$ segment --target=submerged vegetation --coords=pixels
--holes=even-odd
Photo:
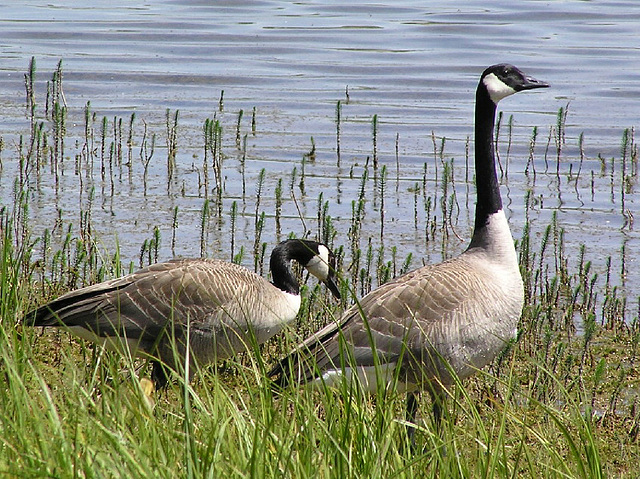
[[[256,156],[262,127],[259,110],[227,112],[223,92],[216,111],[187,142],[178,111],[165,111],[156,122],[136,116],[101,118],[88,102],[81,111],[72,110],[64,96],[62,63],[58,66],[40,99],[34,59],[25,76],[27,126],[24,135],[0,135],[0,475],[23,477],[223,477],[636,477],[640,456],[640,303],[631,242],[639,240],[634,230],[633,204],[637,203],[638,151],[633,128],[623,132],[619,157],[587,156],[584,137],[569,139],[566,127],[569,106],[561,108],[547,132],[535,126],[527,140],[513,119],[498,118],[499,176],[508,190],[505,198],[527,294],[518,338],[491,366],[452,391],[442,432],[436,432],[427,413],[419,422],[416,450],[409,448],[404,433],[402,396],[391,392],[371,399],[357,389],[316,392],[295,389],[275,396],[265,378],[265,370],[298,339],[338,316],[347,304],[386,281],[425,262],[448,258],[464,248],[470,225],[473,171],[470,167],[469,140],[462,140],[462,157],[448,153],[451,140],[431,134],[432,153],[417,162],[403,162],[399,136],[394,134],[389,154],[380,135],[388,127],[374,114],[367,126],[371,142],[364,152],[350,147],[348,121],[350,95],[336,102],[335,137],[328,145],[316,137],[300,147],[300,160],[294,164]],[[289,234],[314,236],[338,252],[344,294],[340,305],[332,301],[322,288],[307,286],[296,327],[259,349],[200,372],[192,386],[178,381],[151,405],[135,378],[146,375],[146,364],[74,339],[64,332],[48,333],[22,328],[18,319],[33,307],[71,289],[124,274],[143,265],[181,255],[221,257],[263,273],[268,250]],[[597,219],[608,218],[616,226],[563,224],[562,210],[587,204]],[[322,157],[331,157],[331,163],[318,167]]]

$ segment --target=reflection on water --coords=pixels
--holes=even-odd
[[[24,106],[24,73],[32,55],[37,60],[39,112],[44,109],[46,83],[59,60],[63,59],[65,97],[69,110],[64,172],[57,189],[48,175],[32,189],[31,217],[41,230],[52,227],[53,217],[79,224],[81,211],[89,209],[97,238],[111,249],[115,230],[125,259],[135,260],[141,243],[159,226],[162,238],[161,259],[170,258],[174,207],[179,209],[174,251],[180,255],[199,255],[204,173],[202,126],[206,118],[217,118],[223,126],[223,221],[211,223],[206,254],[229,256],[230,213],[234,200],[239,210],[236,241],[250,253],[255,235],[256,181],[263,167],[266,172],[259,209],[267,215],[262,241],[274,242],[277,180],[283,181],[282,232],[302,234],[304,229],[317,233],[319,203],[327,202],[326,213],[332,217],[336,244],[349,244],[353,201],[359,196],[365,165],[369,176],[363,234],[379,245],[382,218],[384,247],[398,246],[401,259],[414,252],[415,263],[440,260],[445,239],[448,255],[462,250],[468,237],[473,203],[472,171],[466,168],[475,83],[485,65],[507,60],[553,85],[549,90],[504,101],[501,152],[505,201],[516,240],[523,234],[525,197],[530,190],[530,223],[538,241],[555,213],[572,258],[582,242],[602,273],[610,256],[616,279],[632,292],[640,285],[638,234],[629,221],[638,208],[637,164],[621,162],[622,130],[635,125],[640,107],[640,37],[636,2],[590,2],[484,1],[453,7],[447,2],[404,1],[395,3],[281,2],[265,0],[242,2],[170,1],[131,6],[131,2],[117,1],[101,7],[78,7],[76,3],[5,5],[0,26],[0,101],[4,110],[0,123],[4,144],[0,202],[11,202],[18,135],[29,132]],[[107,150],[114,141],[114,117],[128,124],[132,112],[136,112],[131,166],[115,166],[96,153],[93,178],[79,184],[72,162],[83,146],[84,107],[89,101],[99,131],[103,117],[108,118]],[[177,173],[167,187],[165,109],[179,110]],[[156,151],[149,165],[146,196],[141,189],[143,125],[157,137]],[[442,207],[452,215],[449,235],[429,233],[431,217],[441,215]],[[568,108],[560,159],[555,152],[556,114],[559,108]],[[386,168],[386,183],[373,183],[373,159]],[[539,126],[532,162],[529,149],[533,126]],[[444,164],[453,161],[451,184],[443,180]],[[339,136],[337,125],[337,101],[341,101]],[[100,179],[103,165],[112,181]],[[372,133],[374,114],[377,120],[375,146]],[[216,185],[212,171],[208,189]],[[255,131],[250,123],[255,108]]]

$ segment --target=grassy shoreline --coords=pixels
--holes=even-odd
[[[145,189],[154,164],[155,135],[145,127],[138,137],[120,120],[111,138],[111,120],[99,121],[87,107],[86,136],[73,144],[65,125],[67,112],[61,97],[61,69],[54,75],[45,113],[35,108],[35,63],[26,75],[30,128],[13,151],[3,147],[4,181],[14,181],[13,203],[0,206],[0,475],[15,477],[448,477],[637,477],[640,460],[640,371],[637,365],[640,339],[640,303],[623,289],[626,268],[624,250],[619,265],[603,256],[593,245],[582,246],[576,255],[566,249],[563,226],[554,211],[544,226],[532,218],[542,207],[532,193],[524,194],[524,226],[516,239],[527,297],[518,340],[485,371],[451,391],[443,435],[436,434],[426,412],[418,430],[418,451],[410,451],[403,436],[403,397],[391,392],[372,399],[356,389],[318,392],[292,390],[274,397],[263,373],[299,337],[337,316],[354,295],[345,293],[343,303],[334,303],[318,286],[304,286],[303,306],[295,326],[253,354],[245,354],[201,372],[190,387],[182,388],[179,381],[150,408],[135,378],[146,373],[144,362],[123,357],[73,339],[64,332],[45,333],[20,327],[16,320],[30,308],[75,287],[118,276],[138,266],[162,259],[161,245],[174,253],[178,221],[192,233],[202,255],[210,254],[211,242],[230,242],[229,258],[263,271],[266,246],[298,224],[339,251],[345,288],[360,295],[424,260],[391,243],[394,225],[384,208],[394,201],[393,164],[354,166],[348,175],[359,185],[351,202],[351,218],[332,218],[327,194],[308,195],[317,179],[308,172],[316,151],[315,142],[291,174],[273,185],[274,198],[268,198],[264,169],[258,175],[257,187],[244,185],[247,132],[241,131],[243,113],[236,115],[231,127],[215,120],[205,124],[203,162],[197,169],[199,210],[187,218],[171,207],[164,237],[157,226],[141,246],[137,261],[123,260],[119,246],[104,248],[91,215],[98,197],[108,211],[110,192],[130,182]],[[435,191],[426,186],[434,170],[403,182],[412,185],[403,198],[408,223],[416,223],[412,234],[431,249],[431,256],[448,257],[457,246],[456,219],[468,209],[461,192],[460,169],[433,137],[438,179]],[[34,235],[31,213],[40,188],[55,188],[71,178],[78,182],[79,225],[51,214],[51,228]],[[602,161],[616,191],[631,196],[638,176],[637,151],[632,131],[625,132],[620,159]],[[180,194],[180,183],[175,183],[178,112],[166,112],[167,197]],[[553,170],[552,142],[562,140],[566,112],[561,111],[549,134],[544,159]],[[232,196],[224,171],[233,158],[245,196]],[[543,142],[535,131],[527,147],[533,158]],[[375,116],[371,129],[375,154],[379,124]],[[6,175],[11,163],[18,165],[13,179]],[[233,153],[227,153],[226,137],[232,137]],[[577,190],[579,171],[571,169]],[[422,398],[424,412],[429,410],[427,397]],[[348,140],[337,124],[341,142]],[[82,145],[94,144],[93,154]],[[276,234],[265,232],[272,223]],[[255,130],[255,109],[250,123]],[[622,200],[620,214],[627,214]]]

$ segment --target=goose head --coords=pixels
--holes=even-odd
[[[308,272],[324,283],[334,296],[338,299],[340,299],[341,295],[336,283],[335,273],[336,271],[336,261],[335,256],[331,250],[325,245],[320,243],[313,244],[314,255],[309,259],[307,263],[303,265]]]
[[[298,294],[298,283],[291,272],[289,262],[295,260],[320,281],[324,283],[334,296],[340,300],[341,295],[336,284],[336,258],[332,251],[325,245],[315,241],[303,239],[289,239],[277,244],[272,253],[270,263],[274,284],[285,291]]]
[[[515,93],[526,90],[549,87],[549,84],[538,80],[525,74],[515,66],[508,64],[498,64],[488,67],[482,74],[480,83],[486,90],[491,100],[496,104],[502,99]]]

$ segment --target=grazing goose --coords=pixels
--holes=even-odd
[[[290,267],[290,260],[296,260],[321,281],[339,298],[340,294],[334,280],[335,258],[327,246],[310,240],[291,239],[282,242],[274,248],[270,260],[273,283],[238,265],[213,259],[181,259],[155,264],[128,275],[70,292],[26,315],[23,321],[30,326],[53,327],[62,326],[81,337],[117,349],[126,341],[132,354],[151,356],[153,361],[152,377],[159,388],[167,384],[167,378],[163,364],[177,370],[176,358],[184,358],[187,339],[189,343],[191,364],[203,365],[248,349],[269,339],[296,317],[300,307],[299,285]]]
[[[380,385],[394,385],[398,391],[407,393],[407,421],[414,424],[418,393],[424,389],[431,394],[436,425],[440,423],[441,405],[446,387],[454,383],[454,373],[460,378],[466,378],[492,361],[508,340],[514,337],[524,301],[524,291],[514,244],[504,212],[495,167],[493,135],[497,102],[513,93],[549,86],[526,75],[514,66],[502,64],[488,67],[481,76],[476,94],[475,129],[475,159],[477,198],[474,232],[468,248],[458,256],[439,264],[425,266],[397,278],[369,293],[347,311],[338,322],[330,324],[303,342],[269,373],[277,385],[284,386],[290,382],[331,386],[357,375],[363,387],[375,393]],[[412,439],[414,431],[412,427],[407,431]]]

